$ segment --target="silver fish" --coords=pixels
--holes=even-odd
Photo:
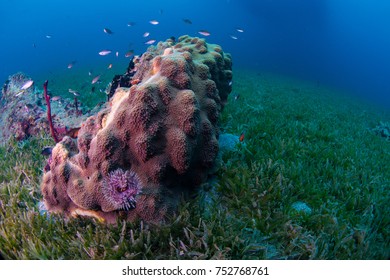
[[[91,84],[95,84],[95,83],[99,81],[97,80],[99,80],[101,75],[99,75],[94,78],[93,79],[91,83]]]
[[[33,85],[34,81],[32,80],[28,80],[28,81],[24,83],[20,89],[21,90],[25,90],[29,88]]]
[[[209,36],[212,34],[206,30],[200,30],[198,33],[204,36]]]
[[[145,42],[145,44],[150,45],[156,42],[156,40],[152,39],[153,40],[149,40]]]
[[[108,28],[104,28],[103,30],[106,34],[110,34],[110,35],[114,33],[115,32],[113,32]]]
[[[68,89],[69,92],[76,96],[80,96],[80,95],[77,91],[70,89]]]
[[[99,52],[99,55],[104,56],[109,54],[113,51],[109,50],[103,50]]]

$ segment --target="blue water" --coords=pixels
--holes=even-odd
[[[140,55],[147,47],[144,43],[147,39],[164,40],[172,36],[177,37],[184,34],[203,37],[196,32],[202,29],[208,30],[211,34],[206,40],[221,45],[225,51],[232,53],[235,71],[245,68],[288,75],[349,91],[356,95],[390,108],[390,1],[386,0],[219,0],[206,1],[174,0],[169,1],[145,0],[132,1],[118,0],[107,1],[89,0],[0,0],[0,34],[1,38],[0,59],[0,82],[5,81],[9,75],[21,70],[33,77],[64,71],[70,62],[77,61],[71,70],[78,68],[93,69],[97,72],[111,63],[123,65],[123,72],[128,59],[122,55],[130,48]],[[103,49],[109,49],[120,52],[120,57],[116,59],[114,54],[103,57],[97,54]],[[103,32],[103,28],[109,28],[115,33],[111,36]],[[150,25],[149,20],[159,20],[159,25]],[[145,32],[151,32],[150,36],[146,39],[141,36]],[[190,19],[192,24],[185,24],[182,19]],[[136,22],[134,26],[128,27],[127,22]],[[244,32],[238,32],[235,28],[242,28]],[[234,40],[231,36],[239,38]]]

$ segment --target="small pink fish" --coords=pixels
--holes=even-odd
[[[231,38],[235,40],[236,40],[238,39],[239,38],[233,35],[230,35]]]
[[[206,30],[200,30],[198,33],[204,36],[209,36],[212,34]]]
[[[103,50],[99,52],[99,55],[104,56],[109,54],[113,51],[109,50]]]
[[[236,28],[237,31],[241,33],[243,33],[245,31],[241,28]]]
[[[51,98],[51,101],[57,101],[61,99],[61,97],[59,96],[55,96]]]
[[[156,20],[152,20],[148,22],[151,23],[149,24],[156,25],[160,23]]]
[[[145,32],[143,35],[144,38],[148,37],[150,34],[149,32]]]
[[[107,68],[107,69],[111,69],[113,65],[111,64],[109,64]]]
[[[30,80],[28,80],[28,81],[24,83],[20,89],[21,90],[25,90],[29,88],[33,85],[34,81]]]
[[[156,42],[156,40],[152,39],[145,42],[146,45],[150,45]]]
[[[99,75],[94,78],[93,79],[91,83],[91,84],[95,84],[95,83],[99,81],[97,80],[99,80],[101,75]]]
[[[118,51],[115,53],[116,57],[120,56],[119,55],[119,52]]]

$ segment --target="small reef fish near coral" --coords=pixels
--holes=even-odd
[[[153,44],[157,41],[153,39],[149,40],[144,43],[147,45],[149,45]]]
[[[21,90],[25,90],[31,87],[34,83],[34,81],[30,80],[26,82],[25,82],[20,89]]]
[[[101,76],[102,75],[97,75],[99,76],[94,77],[92,81],[91,80],[91,84],[94,84],[98,82]]]
[[[125,53],[125,57],[129,57],[133,55],[134,54],[134,50],[130,50]]]
[[[204,36],[210,36],[211,34],[209,31],[205,30],[200,30],[198,33]]]
[[[105,56],[111,53],[113,51],[109,50],[103,50],[99,52],[99,55],[104,56]]]
[[[80,96],[80,93],[75,90],[71,89],[68,89],[69,93],[71,93],[76,96]]]
[[[23,84],[20,88],[18,93],[15,94],[16,98],[17,97],[26,92],[26,90],[30,88],[34,83],[34,81],[30,80],[29,80]]]

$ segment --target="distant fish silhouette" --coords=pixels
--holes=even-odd
[[[187,24],[192,24],[192,21],[189,19],[183,19],[183,22]]]
[[[76,61],[73,61],[69,63],[67,67],[69,69],[73,68],[74,64],[75,66]]]
[[[106,34],[110,34],[111,35],[115,33],[113,32],[108,28],[104,28],[103,30]]]
[[[129,57],[133,55],[134,54],[134,50],[129,50],[129,51],[125,53],[125,57]]]

